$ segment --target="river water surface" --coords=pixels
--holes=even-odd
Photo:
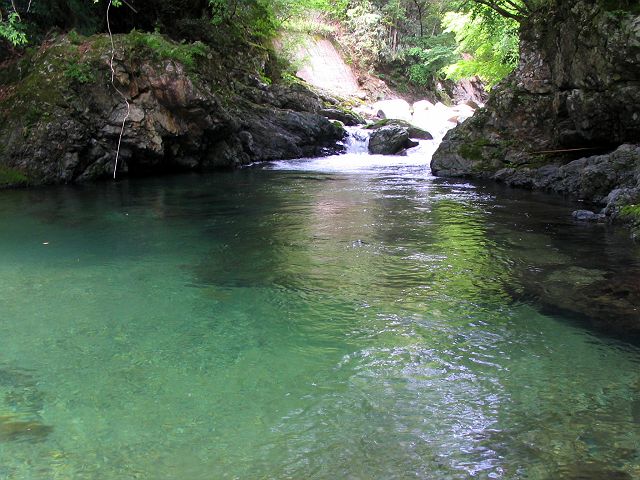
[[[596,333],[579,320],[552,313],[524,291],[523,279],[542,273],[603,272],[610,276],[640,266],[640,251],[625,231],[573,223],[570,213],[575,207],[556,197],[436,179],[418,158],[347,156],[276,164],[209,176],[186,176],[0,193],[0,479],[466,479],[640,479],[640,347]]]

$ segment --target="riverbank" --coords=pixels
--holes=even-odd
[[[82,37],[76,34],[56,36],[0,70],[3,85],[0,94],[0,183],[7,186],[78,182],[113,176],[120,136],[122,131],[117,174],[134,176],[239,166],[253,162],[324,154],[336,151],[345,132],[341,127],[316,113],[332,101],[321,97],[293,79],[282,81],[270,51],[256,45],[237,44],[232,51],[219,51],[202,43],[177,43],[159,34],[135,32],[114,36],[113,65],[110,38],[105,35]]]

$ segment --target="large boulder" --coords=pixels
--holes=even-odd
[[[386,126],[396,126],[407,130],[409,137],[413,139],[426,140],[432,140],[433,136],[427,131],[408,122],[403,120],[391,119],[386,119],[384,120],[380,120],[372,124],[366,126],[365,128],[369,130],[376,130]]]
[[[372,154],[391,155],[400,153],[406,149],[418,145],[418,142],[411,140],[408,129],[397,125],[387,125],[374,130],[369,137],[369,152]]]

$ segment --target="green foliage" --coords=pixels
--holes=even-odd
[[[292,17],[284,22],[283,27],[289,33],[298,33],[306,35],[317,36],[328,38],[332,37],[337,32],[334,26],[327,23],[318,18],[305,15],[306,16],[298,16]]]
[[[407,67],[408,79],[416,85],[425,86],[432,84],[434,79],[438,77],[442,69],[458,59],[455,42],[453,35],[446,34],[418,40],[419,45],[407,48],[401,51],[398,55],[403,61]]]
[[[450,2],[457,5],[459,10],[470,14],[474,17],[483,17],[498,16],[520,22],[529,16],[535,11],[552,6],[558,0],[464,0]]]
[[[383,53],[385,46],[385,38],[386,34],[384,22],[384,17],[381,11],[368,0],[363,0],[356,3],[346,10],[344,23],[351,34],[343,39],[344,46],[344,50],[349,53],[351,59],[362,67],[370,67],[377,62]]]
[[[20,20],[20,16],[15,12],[9,14],[6,20],[1,16],[1,10],[0,13],[0,39],[3,38],[13,45],[15,46],[22,45],[27,43],[27,38]]]
[[[459,46],[457,50],[462,58],[444,69],[448,77],[456,80],[476,76],[480,77],[489,88],[497,83],[514,69],[518,65],[519,53],[518,44],[519,40],[518,31],[518,22],[487,11],[483,16],[473,16],[450,12],[443,19],[448,31],[454,32]]]
[[[222,26],[233,27],[238,32],[244,33],[254,39],[263,41],[275,37],[281,25],[281,18],[277,15],[285,8],[285,4],[281,1],[255,0],[209,0],[212,14],[211,21],[215,26]]]
[[[640,222],[640,205],[633,204],[623,206],[620,210],[619,215],[626,218],[630,220],[636,220]]]
[[[618,217],[624,222],[630,225],[633,235],[636,239],[640,238],[640,204],[629,204],[621,207],[618,213]]]
[[[94,72],[88,64],[84,63],[79,63],[75,61],[71,61],[67,66],[67,67],[64,71],[64,77],[74,82],[80,84],[86,84],[92,82],[94,79]]]
[[[75,45],[79,45],[82,42],[84,37],[81,35],[75,30],[72,30],[68,32],[67,36],[70,42]]]
[[[194,68],[196,64],[197,59],[207,56],[208,48],[201,42],[197,41],[193,43],[178,43],[172,42],[162,35],[156,32],[152,33],[141,32],[133,30],[128,36],[128,40],[133,49],[145,49],[151,52],[157,58],[163,60],[174,60],[179,62],[189,68]]]
[[[23,173],[17,169],[5,166],[0,166],[0,186],[9,186],[26,185],[29,181],[27,176]]]

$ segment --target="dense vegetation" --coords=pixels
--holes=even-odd
[[[458,79],[477,75],[491,87],[517,66],[519,24],[538,9],[548,7],[557,0],[193,0],[0,0],[0,59],[28,42],[37,43],[53,30],[74,30],[84,34],[107,32],[106,7],[112,3],[120,8],[111,9],[111,26],[114,32],[128,32],[134,29],[159,32],[179,41],[201,41],[211,44],[225,44],[239,38],[265,44],[278,35],[283,28],[297,28],[313,13],[313,22],[307,22],[307,29],[325,29],[317,33],[330,34],[341,43],[353,62],[366,70],[378,72],[392,80],[416,87],[431,87],[444,78]],[[598,0],[602,3],[630,6],[637,0]]]
[[[498,81],[516,66],[518,57],[518,23],[545,1],[533,0],[200,0],[113,0],[36,0],[0,0],[0,58],[29,42],[37,43],[53,31],[76,31],[83,34],[106,32],[108,26],[115,32],[128,32],[134,29],[165,34],[174,39],[189,42],[200,41],[210,44],[224,44],[238,38],[265,44],[285,28],[297,24],[313,12],[352,56],[352,61],[367,70],[380,72],[391,80],[415,87],[430,88],[445,77],[455,79],[477,75],[490,86]],[[120,7],[110,9],[110,22],[107,26],[106,9],[109,5]]]

